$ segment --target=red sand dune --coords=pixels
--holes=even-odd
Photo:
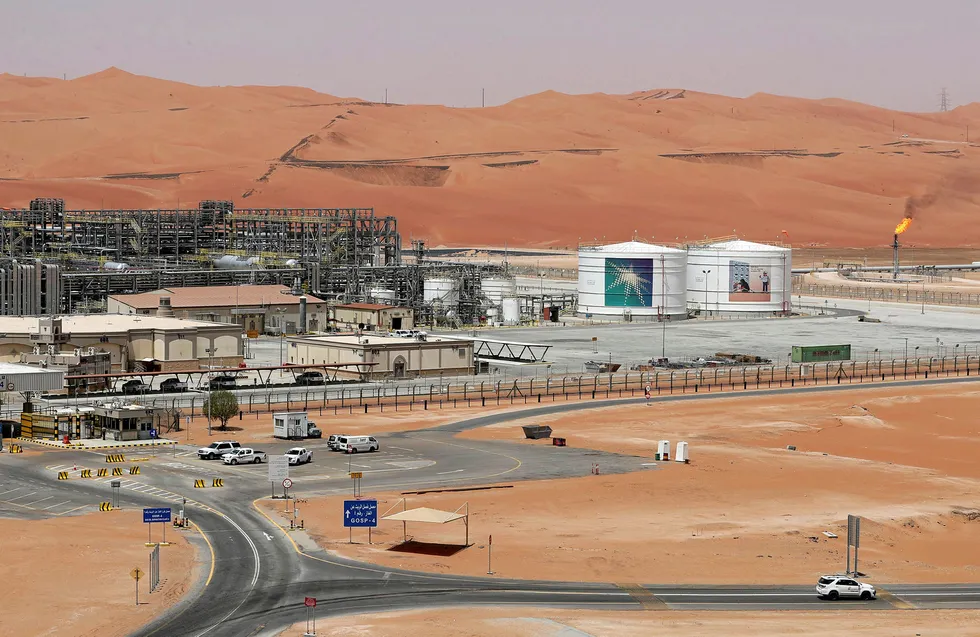
[[[784,229],[796,245],[866,246],[887,244],[911,196],[917,204],[906,240],[922,246],[980,245],[980,146],[966,142],[967,126],[980,138],[980,103],[934,114],[903,113],[836,99],[808,100],[761,94],[742,99],[672,89],[652,90],[626,95],[541,93],[489,108],[387,105],[340,98],[295,87],[199,87],[134,75],[114,68],[70,81],[0,75],[0,206],[24,206],[32,197],[63,197],[71,208],[174,207],[209,198],[233,199],[237,207],[374,207],[379,215],[397,215],[403,235],[427,237],[431,244],[573,246],[580,240],[624,239],[634,235],[663,242],[733,234],[760,241],[781,238]]]

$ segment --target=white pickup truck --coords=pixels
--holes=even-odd
[[[267,455],[264,451],[255,450],[251,448],[239,448],[223,455],[222,459],[225,464],[230,464],[234,465],[252,463],[261,463],[267,461]]]
[[[292,448],[284,454],[287,459],[289,465],[297,465],[305,463],[312,462],[312,452],[305,448]]]

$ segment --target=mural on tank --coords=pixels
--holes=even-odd
[[[729,284],[729,302],[767,302],[771,300],[770,281],[770,274],[768,266],[753,265],[746,262],[731,260],[729,264],[730,279]]]
[[[604,305],[610,307],[652,307],[653,272],[653,259],[645,258],[606,258],[605,263],[605,286]]]

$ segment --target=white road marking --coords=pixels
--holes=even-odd
[[[259,578],[261,567],[260,559],[257,547],[250,537],[244,531],[239,524],[227,516],[219,514],[235,527],[247,541],[252,551],[255,565],[255,569],[251,583],[251,589],[242,598],[239,604],[222,618],[205,630],[197,634],[197,637],[201,637],[211,632],[222,624],[228,618],[235,614],[244,604],[248,598],[251,591],[255,586]]]
[[[85,508],[90,505],[84,505],[62,512],[56,515],[64,515],[81,509]]]
[[[30,507],[38,503],[51,499],[55,496],[48,496],[50,497],[43,498],[30,503],[25,505]]]
[[[44,511],[60,506],[71,503],[71,501],[64,501],[64,502],[48,506],[40,510],[46,510]]]
[[[404,451],[413,452],[414,454],[414,450],[395,446],[391,445],[389,445],[390,450],[391,449],[398,449]]]
[[[440,472],[435,475],[442,475],[454,473],[462,472],[465,470],[463,469],[459,469],[457,470],[441,472]]]
[[[268,533],[264,532],[263,533],[267,539],[267,540],[271,541],[273,540],[273,536]]]
[[[0,496],[5,495],[5,494],[14,492],[23,488],[21,487],[13,489],[4,492],[0,492]]]
[[[37,492],[31,492],[31,493],[19,496],[15,498],[5,500],[8,502],[12,502],[16,500],[23,498],[31,496],[29,495],[33,495]]]

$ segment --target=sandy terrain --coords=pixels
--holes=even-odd
[[[550,422],[569,445],[650,456],[655,468],[624,476],[601,475],[562,480],[514,483],[513,488],[408,496],[408,508],[423,506],[453,510],[469,502],[471,547],[450,557],[426,556],[388,550],[403,537],[400,523],[382,522],[369,547],[365,533],[355,533],[357,544],[349,545],[339,512],[342,498],[329,498],[303,512],[317,542],[331,550],[388,566],[479,576],[487,571],[486,538],[494,535],[493,570],[503,577],[599,581],[808,583],[816,573],[844,568],[844,540],[824,537],[823,530],[845,535],[843,522],[849,513],[864,516],[861,568],[876,581],[975,581],[980,574],[980,554],[972,549],[980,534],[980,470],[975,463],[980,443],[974,415],[980,405],[977,387],[923,388],[908,396],[908,388],[807,396],[740,398],[633,406],[554,417]],[[443,526],[409,524],[409,535],[426,542],[462,543],[462,521]],[[692,464],[653,462],[654,443],[661,438],[690,442]],[[519,439],[519,423],[507,423],[468,433],[465,437]],[[399,508],[400,493],[377,494],[381,510]]]
[[[0,206],[23,206],[33,197],[64,197],[70,208],[192,206],[202,199],[233,199],[237,207],[366,206],[398,217],[402,236],[426,237],[430,244],[574,247],[580,240],[643,238],[666,242],[730,235],[733,230],[753,240],[785,239],[802,246],[880,246],[888,243],[911,195],[918,202],[906,240],[920,246],[978,245],[978,145],[966,142],[966,126],[980,124],[980,104],[970,104],[945,113],[903,113],[836,99],[810,100],[759,94],[742,99],[673,89],[652,89],[627,95],[539,93],[493,108],[388,105],[336,97],[294,87],[199,87],[138,76],[114,68],[68,81],[0,75]]]
[[[701,637],[707,635],[731,637],[780,637],[787,635],[822,637],[828,634],[845,634],[857,637],[893,637],[897,635],[922,635],[930,637],[961,637],[980,634],[980,611],[860,612],[812,612],[784,611],[776,613],[741,612],[608,612],[541,609],[506,609],[460,608],[455,609],[396,612],[322,619],[317,622],[317,635],[325,637],[458,637],[496,637],[503,634],[518,637],[647,637],[654,634],[666,634],[675,637]],[[301,637],[306,624],[297,624],[292,628],[280,633],[281,637]]]
[[[414,404],[411,410],[404,404],[400,404],[397,412],[391,404],[386,404],[384,413],[379,413],[375,405],[368,414],[356,409],[352,415],[346,412],[334,416],[332,409],[324,409],[321,416],[318,408],[310,407],[309,416],[324,433],[324,438],[333,433],[361,434],[370,435],[406,431],[412,431],[488,414],[524,409],[526,405],[477,406],[439,409],[433,403],[427,411],[419,404]],[[274,440],[272,413],[245,414],[243,419],[234,418],[230,420],[226,430],[218,429],[218,421],[212,421],[212,436],[207,435],[207,419],[201,416],[192,418],[189,429],[182,423],[182,431],[164,435],[183,444],[207,444],[211,441],[230,438],[243,442],[266,442]]]
[[[196,561],[194,548],[182,532],[167,533],[171,546],[161,548],[161,589],[148,594],[149,548],[145,547],[146,528],[137,509],[37,521],[0,519],[0,537],[5,538],[2,549],[4,559],[0,560],[0,581],[5,583],[7,605],[0,614],[0,635],[14,637],[33,635],[76,637],[102,637],[126,635],[176,603],[189,590],[203,565]],[[140,582],[139,608],[135,603],[136,584],[129,574],[135,566],[147,574]],[[154,539],[159,540],[159,531],[155,529]]]

